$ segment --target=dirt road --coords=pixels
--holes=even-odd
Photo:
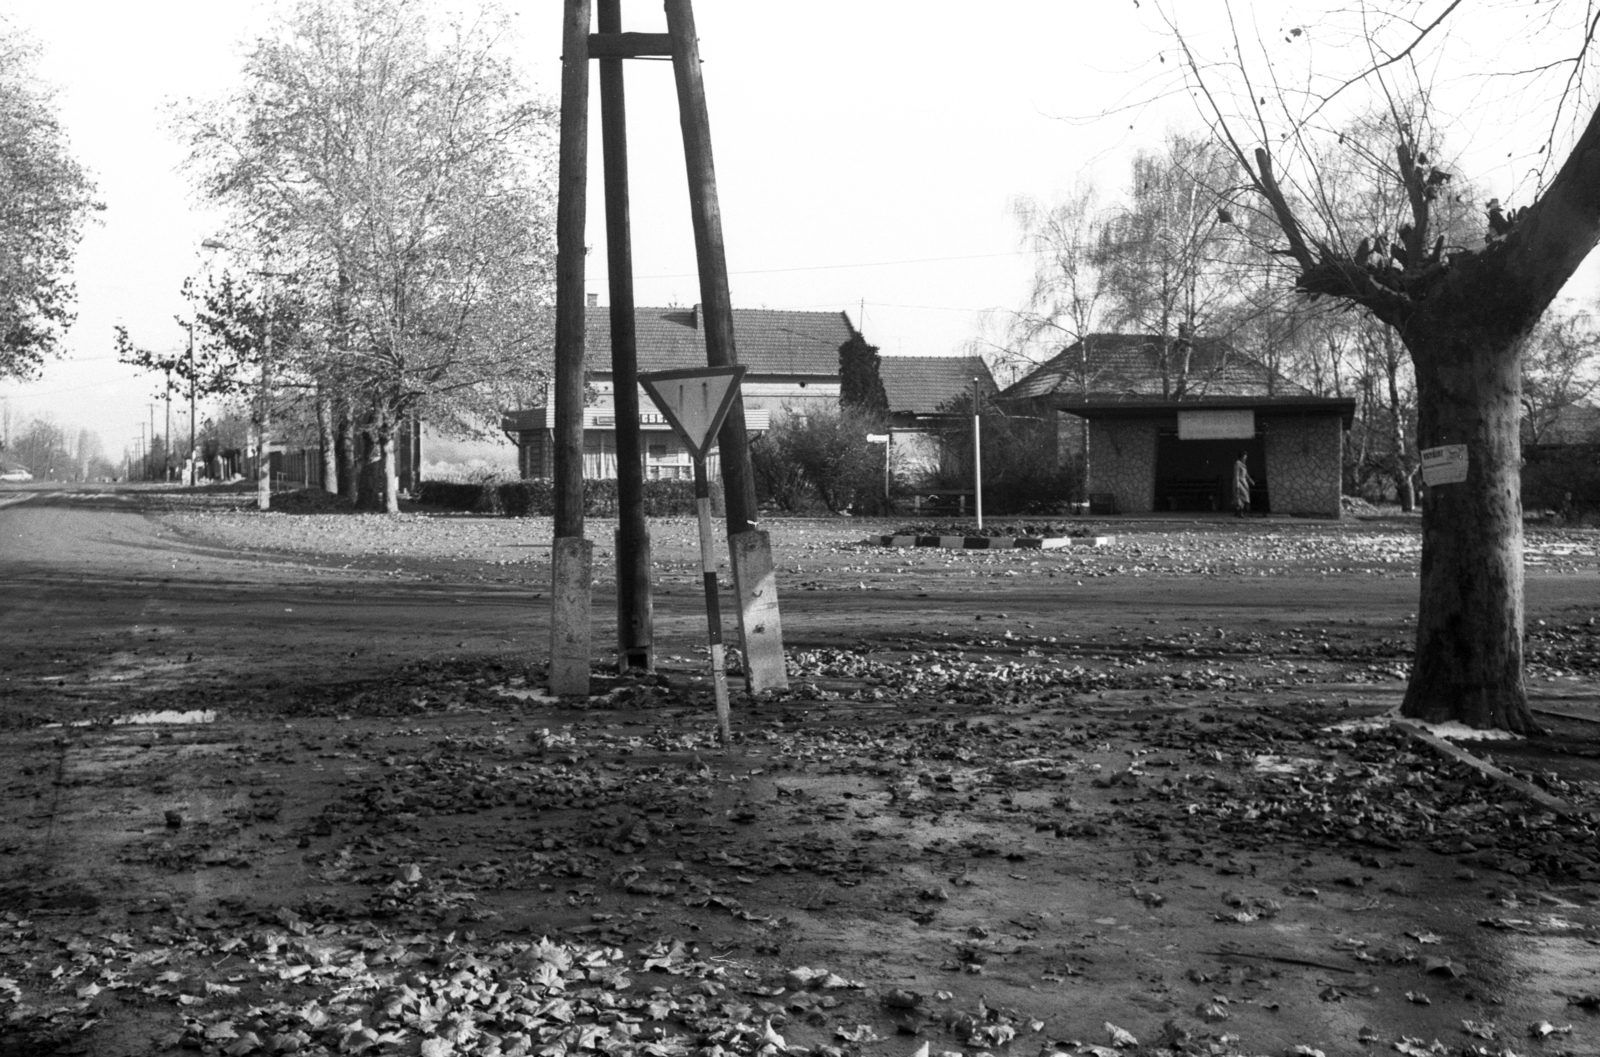
[[[816,522],[775,525],[795,694],[736,706],[738,742],[716,746],[701,670],[692,525],[656,524],[659,680],[598,684],[604,694],[577,706],[543,699],[523,675],[545,642],[546,521],[259,515],[139,493],[40,493],[0,493],[0,772],[9,775],[0,838],[0,1053],[330,1052],[703,1054],[905,1057],[926,1041],[934,1054],[1375,1052],[1600,1053],[1600,873],[1593,816],[1541,814],[1392,729],[1359,725],[1393,705],[1403,684],[1414,595],[1414,532],[1402,525],[1128,523],[1118,546],[1099,552],[892,552],[855,543],[879,526]],[[1600,538],[1561,533],[1530,536],[1531,682],[1541,708],[1591,715],[1600,701]],[[1600,803],[1595,724],[1554,719],[1557,745],[1480,745],[1587,812]],[[596,588],[597,641],[606,639],[609,572]],[[194,723],[119,722],[158,709]]]
[[[370,523],[379,519],[272,517],[270,532],[249,514],[174,512],[158,493],[13,491],[0,514],[0,630],[9,652],[0,655],[0,692],[12,703],[1,723],[36,713],[79,718],[104,708],[206,706],[217,692],[281,704],[305,690],[335,695],[341,685],[389,675],[408,663],[494,658],[511,667],[542,663],[547,634],[548,524],[487,519],[496,532],[487,545],[466,540],[486,519],[455,519],[448,540],[426,539],[412,550],[383,545],[407,539],[403,526],[380,535],[341,528],[340,521]],[[1246,628],[1260,641],[1283,637],[1301,625],[1335,626],[1347,644],[1407,639],[1416,596],[1407,555],[1354,575],[1285,565],[1266,577],[1220,575],[1140,556],[1084,559],[997,552],[950,557],[950,552],[865,554],[848,546],[877,527],[810,522],[780,531],[784,616],[789,645],[801,649],[909,640],[1002,626],[1078,648],[1125,647],[1135,626],[1141,638],[1191,629]],[[698,647],[703,621],[690,524],[678,520],[656,527],[658,650],[669,670]],[[1593,603],[1600,586],[1592,563],[1567,575],[1529,575],[1528,619],[1562,621]],[[597,648],[608,642],[610,571],[602,544],[595,600]],[[598,521],[592,535],[609,540],[610,524]],[[299,526],[322,522],[322,535]]]

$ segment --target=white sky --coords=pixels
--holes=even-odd
[[[1192,122],[1187,101],[1154,106],[1087,124],[1061,119],[1101,112],[1147,90],[1160,47],[1147,4],[1017,0],[980,4],[909,0],[697,0],[696,8],[735,305],[847,311],[885,354],[951,354],[978,335],[986,310],[1018,306],[1031,273],[1009,206],[1016,195],[1057,198],[1085,171],[1113,190],[1133,148],[1155,144],[1167,128]],[[67,338],[68,358],[50,363],[36,383],[0,382],[15,421],[46,413],[70,430],[95,429],[111,454],[134,444],[159,384],[116,363],[111,328],[121,322],[147,348],[179,348],[180,283],[202,265],[201,240],[217,234],[216,221],[193,206],[165,116],[169,101],[222,94],[238,67],[240,44],[264,28],[266,7],[236,3],[151,0],[141,4],[76,0],[0,0],[0,10],[43,45],[41,75],[59,88],[59,106],[76,156],[92,171],[106,209],[81,244],[77,265],[78,322]],[[638,305],[693,304],[698,298],[676,105],[669,63],[640,61],[627,63],[636,297]],[[530,81],[552,97],[559,90],[560,0],[506,0],[519,19]],[[589,288],[606,301],[597,82],[592,88]],[[664,30],[659,0],[623,0],[625,29]],[[1594,268],[1574,282],[1594,290]],[[174,401],[174,430],[187,429]]]

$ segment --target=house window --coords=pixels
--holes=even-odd
[[[657,459],[665,459],[669,453],[668,445],[664,443],[651,443],[648,447],[648,453],[650,458]]]

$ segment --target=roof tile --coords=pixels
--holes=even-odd
[[[886,356],[879,359],[880,375],[888,398],[890,411],[923,414],[937,413],[948,401],[968,391],[974,377],[978,378],[985,393],[992,395],[997,389],[987,365],[977,356]]]

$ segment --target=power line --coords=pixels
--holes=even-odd
[[[6,395],[11,398],[22,400],[50,396],[61,395],[108,386],[129,384],[127,379],[112,379],[70,388],[44,391],[22,391]]]

